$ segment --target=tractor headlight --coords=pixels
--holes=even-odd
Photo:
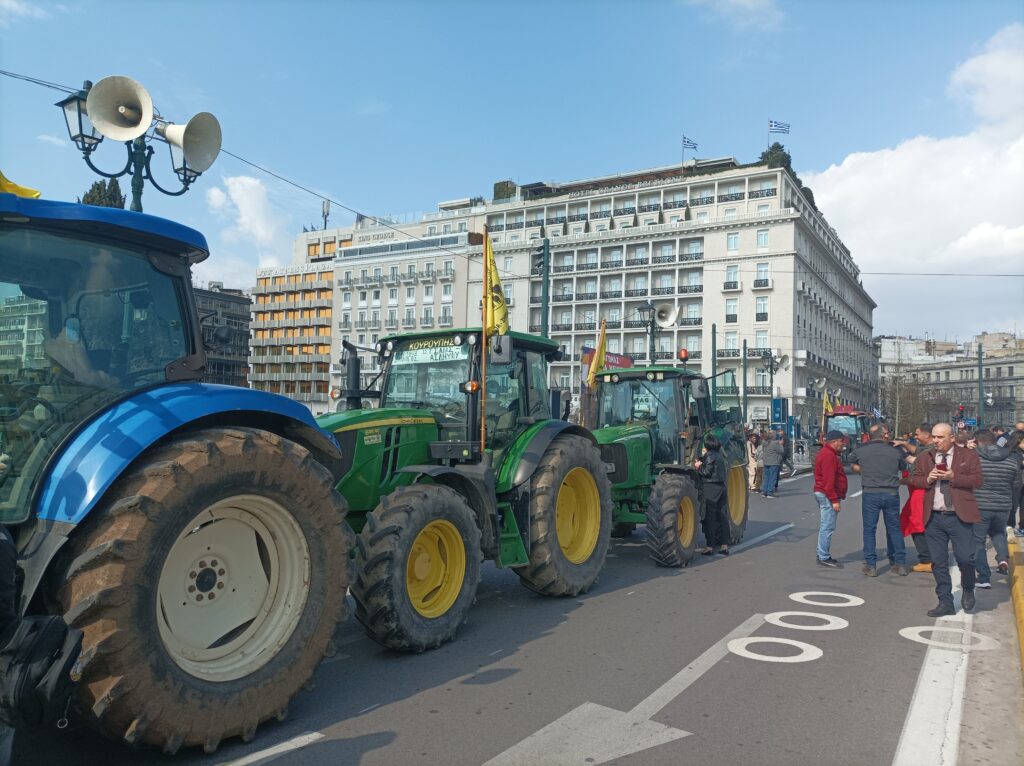
[[[456,334],[452,339],[454,345],[459,346],[463,345],[463,336],[460,334]]]
[[[394,342],[392,341],[388,341],[386,345],[386,348],[388,352],[392,352],[394,349]]]
[[[611,375],[611,382],[616,383],[618,383],[620,379],[620,376],[616,373]]]
[[[378,342],[375,345],[375,350],[378,354],[382,354],[384,348],[382,343]]]
[[[468,344],[472,346],[477,344],[478,338],[475,333],[468,334],[467,340]]]
[[[650,372],[646,373],[646,379],[649,381],[654,381],[655,379],[655,373],[653,372]]]

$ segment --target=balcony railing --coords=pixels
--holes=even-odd
[[[451,315],[442,314],[438,321],[439,326],[444,327],[451,326],[453,323],[453,316]]]
[[[770,386],[747,386],[747,393],[751,395],[771,395],[771,390]]]
[[[605,320],[606,328],[610,330],[613,329],[619,329],[623,326],[621,320],[612,320],[608,319],[610,320]]]
[[[670,255],[661,255],[653,256],[651,260],[652,264],[676,263],[676,256],[673,254]]]
[[[678,321],[678,325],[684,327],[691,326],[689,327],[700,326],[702,323],[702,317],[681,317]]]
[[[529,327],[529,333],[539,333],[542,329],[542,325],[538,324],[530,324]]]
[[[723,349],[717,349],[716,354],[717,358],[738,358],[740,355],[740,349],[725,348]]]
[[[533,219],[526,222],[526,228],[533,228],[542,226],[544,222],[543,219]]]
[[[423,316],[420,321],[422,326],[427,327],[432,327],[434,323],[434,316]]]
[[[552,272],[557,274],[562,273],[568,273],[574,271],[574,266],[571,264],[565,264],[561,265],[555,266],[551,269]]]
[[[771,349],[767,347],[748,347],[747,352],[748,359],[750,357],[759,358],[771,355]]]
[[[516,230],[524,228],[524,221],[514,221],[506,223],[505,228],[508,230]]]
[[[699,349],[695,351],[688,351],[688,358],[691,360],[700,360],[702,357],[702,353]]]
[[[698,284],[696,285],[681,285],[677,288],[680,294],[698,294],[702,293],[703,289],[703,284]]]
[[[755,321],[760,322],[768,322],[768,312],[759,312],[755,314]]]
[[[437,272],[440,280],[453,280],[455,277],[455,270],[451,268],[447,268]]]
[[[625,297],[629,298],[632,297],[646,297],[648,294],[648,288],[644,287],[642,288],[634,288],[625,290]]]
[[[614,216],[632,215],[636,213],[636,207],[627,207],[627,208],[614,209]]]
[[[567,221],[569,222],[588,221],[588,214],[584,213],[579,213],[567,216]]]
[[[405,272],[401,274],[401,282],[413,282],[417,279],[417,275],[414,270],[411,272]]]
[[[760,278],[753,281],[753,289],[765,289],[771,287],[771,278]]]
[[[621,268],[623,264],[622,260],[616,260],[614,261],[605,261],[601,263],[601,268],[608,269],[614,269]]]
[[[704,256],[704,251],[697,251],[695,252],[686,252],[680,254],[679,259],[682,262],[691,262],[703,260]]]
[[[574,325],[570,324],[552,324],[549,329],[553,332],[565,332],[572,331]]]
[[[722,290],[739,290],[739,281],[733,280],[723,282]]]
[[[736,323],[738,320],[738,314],[725,314],[725,323]]]
[[[676,293],[676,288],[672,286],[666,287],[654,287],[652,290],[652,295],[672,295]]]
[[[687,202],[683,200],[677,201],[668,201],[664,202],[662,206],[664,210],[668,210],[686,208]]]
[[[416,326],[416,322],[415,318],[411,317],[405,317],[402,321],[403,328],[413,328]]]
[[[587,301],[596,300],[598,296],[598,292],[586,292],[582,293],[576,293],[576,301]]]
[[[725,202],[739,201],[744,199],[745,195],[742,191],[737,193],[724,194],[718,196],[718,200],[720,203]]]
[[[603,299],[614,299],[622,297],[622,290],[613,290],[611,291],[601,291],[599,296]]]
[[[563,293],[551,297],[551,301],[555,303],[571,302],[575,296],[571,293]]]
[[[634,267],[648,265],[649,261],[648,257],[641,257],[639,258],[635,258],[627,259],[626,262],[627,267]]]
[[[591,331],[595,330],[597,326],[595,322],[579,322],[575,324],[575,331]]]
[[[384,325],[386,329],[397,329],[398,325],[398,319],[387,319]]]
[[[550,217],[546,219],[546,224],[551,225],[561,224],[565,223],[567,219],[566,216],[556,216],[554,217]]]
[[[502,224],[488,224],[488,231],[492,233],[504,231],[506,225]]]
[[[645,320],[637,320],[631,319],[629,320],[625,320],[623,324],[626,329],[642,329],[647,328],[648,324]]]
[[[701,206],[713,204],[715,200],[714,196],[710,196],[704,197],[689,200],[689,205],[692,207],[697,206]]]
[[[530,296],[529,300],[530,304],[540,304],[542,301],[542,296]]]
[[[595,260],[595,262],[590,262],[578,263],[576,266],[576,271],[586,271],[595,270],[598,268],[598,264]]]
[[[770,189],[765,189],[757,190],[750,192],[749,197],[751,199],[755,199],[772,197],[776,195],[776,191],[775,187]]]
[[[655,359],[658,360],[671,359],[675,358],[675,354],[671,351],[656,351],[655,355]]]
[[[650,212],[655,212],[660,211],[661,205],[657,203],[652,204],[640,205],[637,210],[641,213]]]
[[[611,210],[605,210],[601,211],[592,211],[589,216],[593,219],[599,219],[610,218],[612,214]]]
[[[738,395],[739,391],[739,388],[735,386],[716,386],[715,389],[716,393],[720,395]]]

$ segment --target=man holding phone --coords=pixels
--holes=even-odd
[[[975,606],[975,571],[973,543],[973,526],[981,517],[973,491],[982,486],[984,480],[979,459],[975,451],[955,445],[955,434],[950,423],[937,423],[930,432],[935,450],[919,455],[910,478],[910,486],[925,490],[922,517],[932,562],[938,605],[927,613],[930,618],[956,614],[947,558],[950,542],[960,572],[963,591],[962,603],[966,612]]]

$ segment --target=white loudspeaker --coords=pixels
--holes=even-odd
[[[832,393],[834,397],[838,397],[841,395],[842,389],[840,388],[836,388]]]
[[[659,327],[663,329],[671,328],[675,323],[679,314],[680,308],[671,303],[666,302],[657,305],[656,308],[655,320]]]
[[[213,114],[203,112],[193,116],[185,126],[169,123],[158,125],[157,132],[169,142],[182,150],[188,167],[196,172],[201,173],[209,169],[216,159],[221,148],[222,134],[219,122]]]
[[[143,86],[131,78],[120,76],[111,76],[101,80],[89,89],[86,102],[86,108],[88,116],[96,130],[105,137],[120,141],[129,141],[143,135],[149,128],[153,119],[153,106],[151,97]]]
[[[783,354],[778,360],[778,369],[784,371],[788,370],[790,366],[790,356]]]
[[[818,391],[822,391],[825,387],[827,382],[825,378],[820,378],[815,380],[812,386],[814,390]]]

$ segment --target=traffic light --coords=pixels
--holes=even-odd
[[[536,245],[531,251],[531,272],[535,275],[541,275],[543,271],[548,258],[548,240],[544,239],[541,244]]]
[[[961,403],[958,407],[958,416],[963,417],[965,410],[965,406]]]

